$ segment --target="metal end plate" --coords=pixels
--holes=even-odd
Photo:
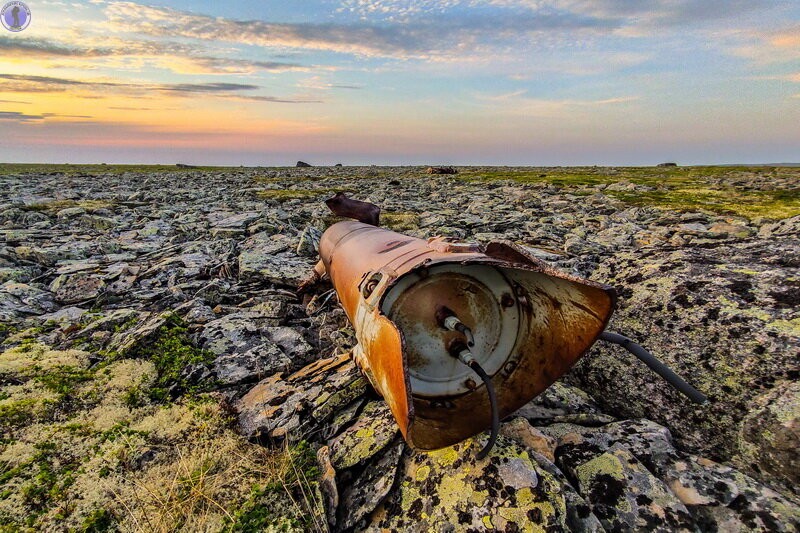
[[[520,324],[520,312],[512,286],[500,270],[491,266],[449,263],[410,272],[396,281],[384,298],[381,308],[384,314],[398,326],[404,338],[411,392],[414,397],[439,397],[460,395],[476,388],[475,373],[447,352],[450,341],[463,338],[462,333],[445,330],[436,320],[436,310],[441,306],[446,306],[473,331],[476,345],[471,349],[474,356],[490,376],[502,369],[510,359],[517,340]]]

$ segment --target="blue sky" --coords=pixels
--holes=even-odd
[[[652,164],[671,159],[684,164],[799,161],[800,137],[800,2],[771,0],[377,0],[209,3],[193,1],[146,3],[105,1],[77,2],[29,1],[33,22],[24,32],[0,32],[0,157],[3,161],[200,163],[211,164],[291,164],[299,158],[318,164],[530,164],[535,165]]]

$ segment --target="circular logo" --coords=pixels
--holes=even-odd
[[[31,20],[31,13],[29,8],[24,2],[17,0],[13,0],[5,4],[0,12],[0,20],[2,20],[2,25],[8,30],[14,32],[18,32],[27,28]]]

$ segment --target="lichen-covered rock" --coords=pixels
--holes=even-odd
[[[356,423],[329,442],[332,463],[337,470],[343,470],[366,461],[383,450],[398,435],[399,430],[386,403],[382,401],[372,401],[365,406]]]
[[[0,285],[0,319],[10,324],[16,319],[26,315],[40,315],[57,310],[58,305],[53,301],[52,294],[34,286],[22,283],[9,281]]]
[[[618,331],[645,345],[658,357],[709,397],[710,403],[701,407],[691,403],[619,347],[599,343],[577,364],[568,380],[592,394],[606,412],[618,413],[624,417],[649,417],[669,427],[681,446],[719,460],[732,460],[738,466],[763,479],[780,480],[784,490],[790,492],[800,478],[796,456],[786,450],[800,450],[800,441],[788,421],[773,425],[781,437],[773,437],[771,432],[755,429],[754,421],[783,383],[795,381],[800,373],[800,313],[798,302],[797,264],[791,258],[800,256],[800,238],[783,235],[779,244],[763,242],[725,244],[724,252],[714,244],[675,251],[655,250],[618,254],[599,265],[593,277],[621,288],[618,309],[609,329]],[[798,409],[797,396],[789,395],[777,400],[784,417]]]
[[[544,456],[551,462],[555,461],[554,454],[557,444],[557,440],[534,427],[524,418],[520,417],[514,417],[513,419],[502,424],[500,433],[505,436],[520,443]]]
[[[274,240],[268,233],[259,233],[249,238],[243,243],[238,262],[239,274],[242,279],[249,280],[267,281],[274,284],[296,286],[303,281],[314,264],[313,260],[296,255],[290,248],[290,243],[285,240]]]
[[[310,361],[314,355],[312,348],[300,332],[293,328],[289,327],[275,326],[277,327],[268,327],[263,330],[269,340],[279,346],[293,364],[298,366]]]
[[[701,530],[738,531],[765,530],[790,531],[797,526],[800,519],[800,504],[795,500],[788,499],[753,479],[730,467],[718,464],[710,460],[680,453],[674,448],[669,430],[649,420],[625,420],[597,428],[585,427],[572,424],[557,424],[540,429],[558,439],[557,463],[573,482],[580,484],[578,468],[596,459],[621,450],[630,455],[653,476],[661,481],[686,507],[695,526]],[[597,498],[582,488],[580,494],[590,502],[595,502]],[[655,485],[656,490],[644,492],[649,495],[660,491],[661,485]]]
[[[200,333],[200,338],[202,347],[209,350],[218,355],[235,352],[243,353],[260,345],[268,340],[260,333],[264,322],[259,315],[243,312],[241,313],[232,313],[218,319],[207,322]]]
[[[779,384],[770,392],[754,400],[754,407],[743,420],[740,433],[740,450],[738,462],[743,463],[751,462],[762,466],[770,471],[788,487],[793,487],[795,494],[800,496],[800,424],[800,383],[787,381]]]
[[[562,418],[572,415],[602,415],[601,410],[589,395],[577,388],[564,382],[559,381],[554,383],[530,402],[518,410],[515,414],[525,418],[533,425],[540,425],[563,421]]]
[[[312,349],[300,332],[294,329],[275,325],[279,321],[256,311],[238,312],[207,322],[200,333],[201,346],[218,355],[214,363],[217,374],[222,384],[229,385],[253,382],[280,371],[287,371],[298,368],[309,360]]]
[[[335,531],[346,531],[354,528],[359,529],[365,525],[364,521],[385,499],[394,487],[399,465],[405,445],[399,438],[382,452],[374,456],[364,465],[356,471],[347,471],[338,473],[340,499],[338,504]]]
[[[215,223],[214,228],[245,228],[252,223],[261,218],[262,214],[258,212],[243,212],[225,218]]]
[[[62,274],[53,281],[50,286],[50,291],[55,294],[55,298],[59,303],[69,304],[92,300],[98,297],[102,292],[106,284],[101,277],[91,273],[82,272],[74,274]]]
[[[673,494],[628,451],[622,448],[614,448],[594,457],[585,462],[569,465],[568,472],[576,480],[578,490],[589,502],[593,513],[607,530],[689,531],[694,529],[694,523],[688,511],[678,498]]]
[[[116,332],[111,339],[107,348],[120,354],[125,354],[150,340],[162,326],[164,326],[172,315],[170,311],[159,313],[152,313],[145,316],[143,320],[128,328],[123,328]]]
[[[236,352],[220,355],[214,359],[212,367],[217,380],[220,385],[227,386],[240,385],[257,381],[269,375],[288,370],[291,366],[292,362],[277,345],[265,343],[241,353]]]
[[[796,500],[787,499],[775,491],[734,469],[703,458],[691,456],[664,464],[659,471],[660,477],[689,510],[700,530],[732,531],[765,531],[788,532],[800,530],[800,503]]]
[[[363,395],[368,385],[347,355],[318,360],[283,380],[280,373],[261,381],[234,404],[241,430],[248,438],[283,439],[300,440],[325,431],[327,426],[339,412]]]
[[[366,531],[394,530],[435,531],[481,531],[488,530],[511,531],[569,530],[566,491],[575,491],[541,467],[527,449],[504,437],[499,437],[496,446],[484,460],[477,460],[475,456],[483,444],[483,438],[473,438],[451,447],[429,453],[412,453],[405,457],[401,466],[399,486],[375,512],[370,519]]]

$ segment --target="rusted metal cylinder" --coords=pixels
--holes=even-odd
[[[448,243],[440,239],[423,240],[359,222],[345,220],[329,227],[320,240],[320,256],[346,313],[354,327],[358,343],[353,352],[354,359],[377,391],[385,398],[407,442],[416,449],[431,450],[454,444],[489,428],[492,413],[483,385],[476,382],[474,373],[451,355],[451,347],[463,334],[442,327],[436,311],[445,308],[459,318],[474,334],[473,354],[490,377],[497,392],[500,416],[507,416],[535,397],[562,375],[588,350],[604,329],[615,307],[615,294],[613,288],[556,271],[516,245],[501,240],[485,246]]]

